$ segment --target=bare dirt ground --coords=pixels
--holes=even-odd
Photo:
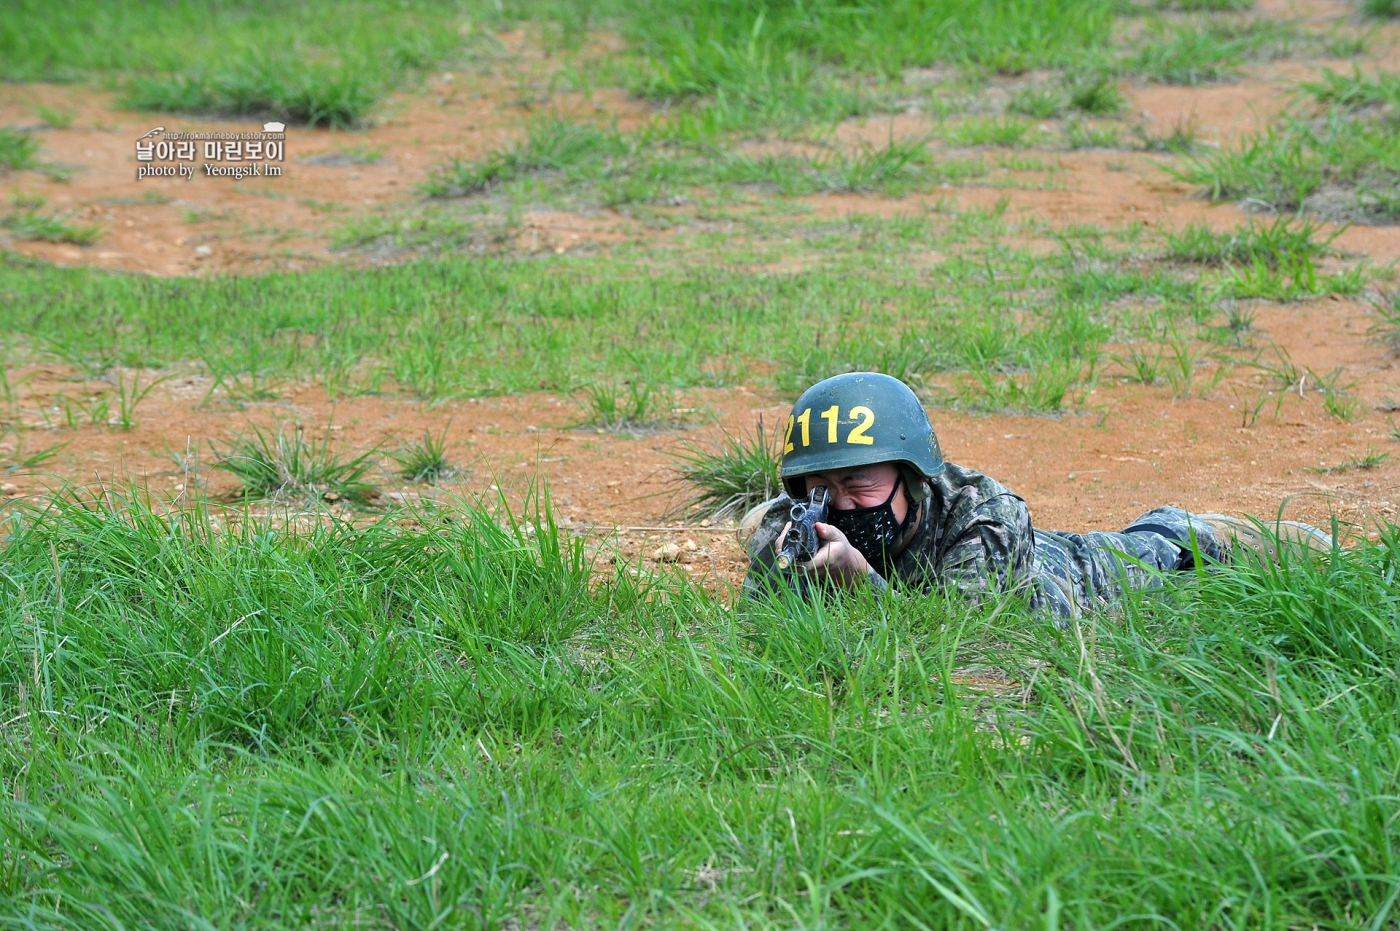
[[[1054,418],[933,412],[948,458],[996,476],[1029,500],[1036,525],[1077,530],[1118,528],[1152,505],[1175,504],[1198,510],[1240,512],[1364,526],[1378,519],[1395,521],[1400,500],[1400,455],[1371,468],[1324,472],[1350,456],[1399,451],[1384,407],[1400,395],[1395,358],[1366,338],[1372,316],[1364,300],[1328,300],[1259,307],[1257,330],[1316,372],[1342,367],[1368,412],[1351,424],[1326,415],[1317,393],[1294,389],[1248,426],[1242,407],[1261,390],[1258,376],[1237,369],[1207,399],[1175,400],[1167,388],[1122,385],[1107,377],[1077,413]],[[36,125],[35,104],[74,113],[69,128],[41,130],[43,160],[77,168],[66,183],[32,171],[0,177],[0,197],[34,194],[107,232],[93,247],[0,240],[0,247],[54,262],[166,276],[304,269],[348,258],[331,251],[329,230],[363,210],[415,203],[427,170],[449,157],[477,158],[518,136],[523,117],[543,106],[529,79],[508,73],[491,76],[442,74],[389,102],[378,122],[362,132],[288,129],[286,176],[235,183],[230,179],[136,180],[134,140],[154,125],[191,130],[255,128],[251,124],[119,111],[108,93],[84,86],[0,85],[0,124]],[[285,385],[279,400],[241,408],[204,400],[208,378],[197,373],[163,382],[137,410],[138,427],[124,434],[95,425],[57,430],[54,397],[82,390],[67,368],[48,366],[10,373],[35,429],[30,444],[68,443],[43,473],[11,478],[11,497],[43,493],[65,481],[110,484],[134,477],[162,496],[177,498],[191,476],[177,467],[170,453],[203,449],[200,479],[215,494],[233,489],[231,477],[208,468],[216,445],[253,423],[297,420],[316,432],[331,424],[339,448],[362,449],[448,428],[449,452],[465,471],[444,487],[404,487],[385,472],[386,503],[426,496],[504,494],[517,503],[532,483],[547,484],[559,513],[572,529],[612,532],[622,553],[647,555],[663,540],[693,540],[682,570],[732,582],[742,565],[741,554],[726,528],[661,525],[677,499],[671,451],[681,439],[750,428],[760,414],[778,423],[791,400],[747,388],[696,392],[686,402],[714,412],[713,422],[643,438],[577,429],[578,408],[569,397],[541,394],[437,405],[384,397],[331,400],[315,385]],[[1245,217],[1234,205],[1212,205],[1169,178],[1147,153],[1089,151],[1036,153],[1061,163],[1052,189],[953,187],[905,200],[849,195],[806,198],[816,216],[904,213],[942,199],[960,206],[988,206],[1007,196],[1012,216],[1037,217],[1055,226],[1079,223],[1176,229],[1196,220],[1229,229]],[[1351,62],[1290,62],[1254,67],[1242,81],[1205,88],[1125,87],[1135,113],[1159,133],[1194,119],[1204,139],[1225,144],[1259,127],[1286,104],[1295,83],[1326,66],[1349,70]],[[540,253],[657,235],[655,228],[606,211],[586,216],[544,209],[526,214],[511,249]],[[617,90],[550,97],[548,107],[617,119],[625,129],[650,118],[646,105]],[[1353,226],[1336,244],[1379,265],[1400,259],[1400,228]],[[926,118],[905,115],[848,124],[841,133],[848,140],[928,131]],[[526,49],[522,36],[506,35],[506,48]]]

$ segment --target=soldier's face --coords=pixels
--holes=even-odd
[[[806,476],[808,494],[816,487],[825,485],[830,493],[832,506],[838,509],[850,509],[877,506],[889,499],[898,479],[898,471],[894,465],[886,463],[822,472]],[[896,496],[891,502],[891,508],[897,520],[903,521],[907,515],[908,503],[906,496],[902,494]]]

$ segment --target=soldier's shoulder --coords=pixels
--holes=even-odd
[[[737,531],[738,542],[747,549],[752,549],[751,544],[762,546],[765,541],[757,539],[766,535],[764,531],[771,531],[774,536],[777,531],[771,526],[786,518],[792,503],[787,493],[783,493],[774,498],[769,499],[751,508],[740,520]]]
[[[971,494],[983,501],[1005,495],[1015,495],[1009,488],[994,478],[984,473],[948,462],[945,466],[945,470],[935,481],[936,486],[941,486],[945,493],[950,495]]]

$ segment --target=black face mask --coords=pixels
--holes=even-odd
[[[845,509],[830,508],[827,522],[841,531],[850,543],[878,568],[883,570],[886,560],[886,552],[895,545],[904,531],[905,524],[913,512],[913,507],[909,509],[904,522],[897,519],[892,508],[892,502],[903,486],[903,476],[899,477],[889,497],[881,504],[869,507]]]

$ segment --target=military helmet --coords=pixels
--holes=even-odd
[[[810,387],[799,397],[786,424],[780,475],[791,497],[806,497],[806,489],[802,477],[812,473],[884,462],[900,463],[924,478],[933,478],[945,471],[943,456],[926,411],[911,389],[899,380],[880,373],[860,372],[833,376]],[[919,498],[918,482],[905,476],[911,494]]]

